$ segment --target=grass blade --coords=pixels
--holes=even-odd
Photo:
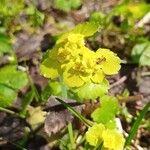
[[[89,126],[87,127],[92,126],[92,122],[88,120],[78,112],[72,107],[61,99],[56,97],[56,101],[57,100],[63,105],[72,113],[84,123],[85,123],[85,125]]]
[[[72,123],[69,123],[68,126],[68,131],[71,145],[71,149],[74,149],[75,145],[75,142],[73,132]]]
[[[150,102],[148,102],[143,109],[144,110],[140,110],[142,111],[140,112],[138,117],[137,115],[137,118],[134,123],[130,131],[125,143],[125,147],[129,145],[130,145],[130,144],[136,133],[140,125],[142,120],[148,111],[150,107]]]

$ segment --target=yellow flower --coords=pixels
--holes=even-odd
[[[93,69],[95,64],[94,63],[94,52],[90,51],[88,48],[84,47],[83,46],[77,56],[68,63],[67,64],[63,64],[63,68],[65,68],[65,70],[63,74],[63,78],[65,83],[70,87],[79,87],[88,82],[89,82],[92,75]]]
[[[84,35],[76,33],[66,33],[64,34],[58,39],[56,44],[65,43],[63,42],[75,43],[80,46],[80,45],[84,45]]]
[[[122,134],[116,130],[114,130],[108,129],[104,131],[102,135],[103,141],[103,146],[109,150],[123,150],[125,140]]]
[[[71,49],[69,48],[65,48],[61,47],[58,49],[57,58],[58,62],[63,63],[64,63],[70,60],[72,56],[71,51]]]
[[[120,67],[120,61],[119,57],[116,56],[116,54],[107,49],[98,49],[96,53],[92,51],[86,47],[85,46],[84,37],[82,34],[68,33],[70,34],[66,34],[60,38],[53,49],[49,51],[49,55],[47,59],[42,63],[41,67],[41,71],[44,76],[53,79],[57,78],[58,76],[62,76],[64,81],[67,86],[72,87],[79,87],[87,83],[88,83],[92,82],[97,84],[102,82],[104,79],[106,74],[107,75],[115,74],[119,71]]]
[[[87,49],[84,45],[85,44],[84,41],[83,35],[79,34],[76,34],[70,33],[65,39],[60,42],[62,43],[56,44],[55,52],[56,50],[57,52],[56,57],[59,63],[60,62],[64,67],[64,63],[67,63],[71,61],[71,59],[76,59],[76,58],[81,56],[79,55],[84,55],[83,50],[84,52],[86,48]]]
[[[100,69],[94,71],[92,75],[91,80],[95,83],[101,83],[104,79],[105,76],[102,70],[103,69],[98,68]]]
[[[103,142],[103,146],[105,149],[112,150],[123,150],[125,140],[122,134],[116,130],[114,129],[106,129],[106,127],[102,124],[101,123],[99,124],[95,123],[92,127],[90,127],[86,133],[86,140],[91,146],[95,146],[99,144],[101,144],[101,142]]]
[[[79,46],[83,46],[85,44],[84,40],[84,36],[81,34],[75,34],[71,33],[73,34],[69,34],[68,39],[67,37],[68,42],[73,43],[75,43]]]
[[[120,65],[121,61],[119,57],[114,53],[108,49],[98,49],[95,54],[96,58],[96,63],[99,68],[101,68],[106,75],[112,75],[118,73],[118,70],[119,72],[121,66]]]
[[[96,123],[91,127],[90,127],[86,133],[86,139],[88,143],[92,146],[96,146],[96,145],[101,143],[102,141],[102,135],[105,130],[105,126],[102,124],[96,124]]]

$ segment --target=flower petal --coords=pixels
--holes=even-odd
[[[91,127],[90,127],[86,133],[86,139],[89,144],[93,146],[95,146],[101,142],[102,140],[102,133],[104,132],[105,128],[106,127],[102,124],[96,124],[96,123]]]
[[[95,83],[101,83],[103,80],[105,76],[104,75],[103,71],[100,69],[99,70],[95,72],[93,76],[92,75],[91,80]]]
[[[59,76],[57,68],[58,68],[58,65],[56,61],[49,59],[45,59],[40,66],[40,71],[41,73],[44,77],[54,79],[58,77]]]
[[[77,75],[75,74],[71,74],[66,71],[65,71],[63,75],[64,82],[67,86],[72,87],[79,87],[83,85],[84,83],[84,82],[80,77],[77,73]]]
[[[120,59],[116,54],[111,51],[107,49],[98,49],[96,53],[96,57],[103,59],[104,57],[104,61],[101,62],[100,65],[105,74],[110,75],[117,74],[121,67],[120,65],[121,61]]]
[[[104,131],[102,136],[103,138],[104,143],[103,143],[105,148],[107,148],[113,150],[123,150],[125,140],[124,139],[123,135],[119,132],[116,130],[115,130],[108,129]]]

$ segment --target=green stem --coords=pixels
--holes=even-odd
[[[73,131],[72,124],[70,122],[68,125],[68,129],[70,141],[71,145],[71,149],[74,149],[74,144],[75,144],[74,140]]]
[[[15,115],[17,114],[13,111],[5,108],[0,107],[0,111],[1,111],[14,115],[15,113]]]
[[[125,147],[129,145],[130,145],[130,144],[136,133],[142,121],[142,120],[148,111],[150,107],[150,102],[148,102],[143,109],[142,111],[141,109],[141,113],[140,111],[139,115],[135,121],[130,131],[125,143]]]
[[[89,120],[88,120],[78,112],[72,107],[65,102],[61,99],[59,98],[55,98],[62,104],[72,113],[84,123],[85,123],[85,125],[89,127],[90,125],[91,127],[93,123]]]
[[[102,150],[103,144],[103,143],[102,141],[99,145],[98,143],[94,149],[95,150]]]
[[[26,116],[27,107],[30,105],[34,97],[34,91],[32,90],[28,93],[27,93],[23,100],[22,105],[22,107],[20,113],[19,113],[21,117],[25,118]]]
[[[59,79],[59,80],[61,84],[62,96],[63,98],[67,98],[68,97],[67,93],[67,89],[65,84],[64,83],[62,78]]]
[[[31,77],[29,73],[27,71],[28,78],[31,88],[34,93],[34,96],[37,102],[41,101],[40,100],[40,96],[35,86]]]

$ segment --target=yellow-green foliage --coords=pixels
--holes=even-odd
[[[103,141],[103,148],[109,150],[123,150],[125,140],[123,136],[120,132],[115,129],[108,129],[102,124],[95,124],[91,127],[90,127],[86,133],[86,139],[88,143],[92,146],[96,146],[101,144]]]
[[[0,0],[0,15],[5,16],[15,16],[16,15],[23,9],[24,5],[24,1],[22,0]]]
[[[97,84],[102,83],[105,78],[106,75],[110,75],[115,74],[119,71],[120,67],[120,63],[121,61],[117,55],[111,51],[107,49],[99,49],[95,52],[86,47],[85,44],[84,38],[85,36],[80,29],[80,28],[85,26],[83,24],[82,26],[75,28],[79,30],[73,30],[73,31],[63,35],[57,42],[53,49],[49,51],[48,57],[42,62],[41,68],[41,72],[44,76],[52,79],[56,79],[57,77],[61,77],[66,85],[69,87],[80,87],[86,84],[87,83],[95,83]],[[80,31],[78,32],[80,33],[76,32],[75,31]]]

